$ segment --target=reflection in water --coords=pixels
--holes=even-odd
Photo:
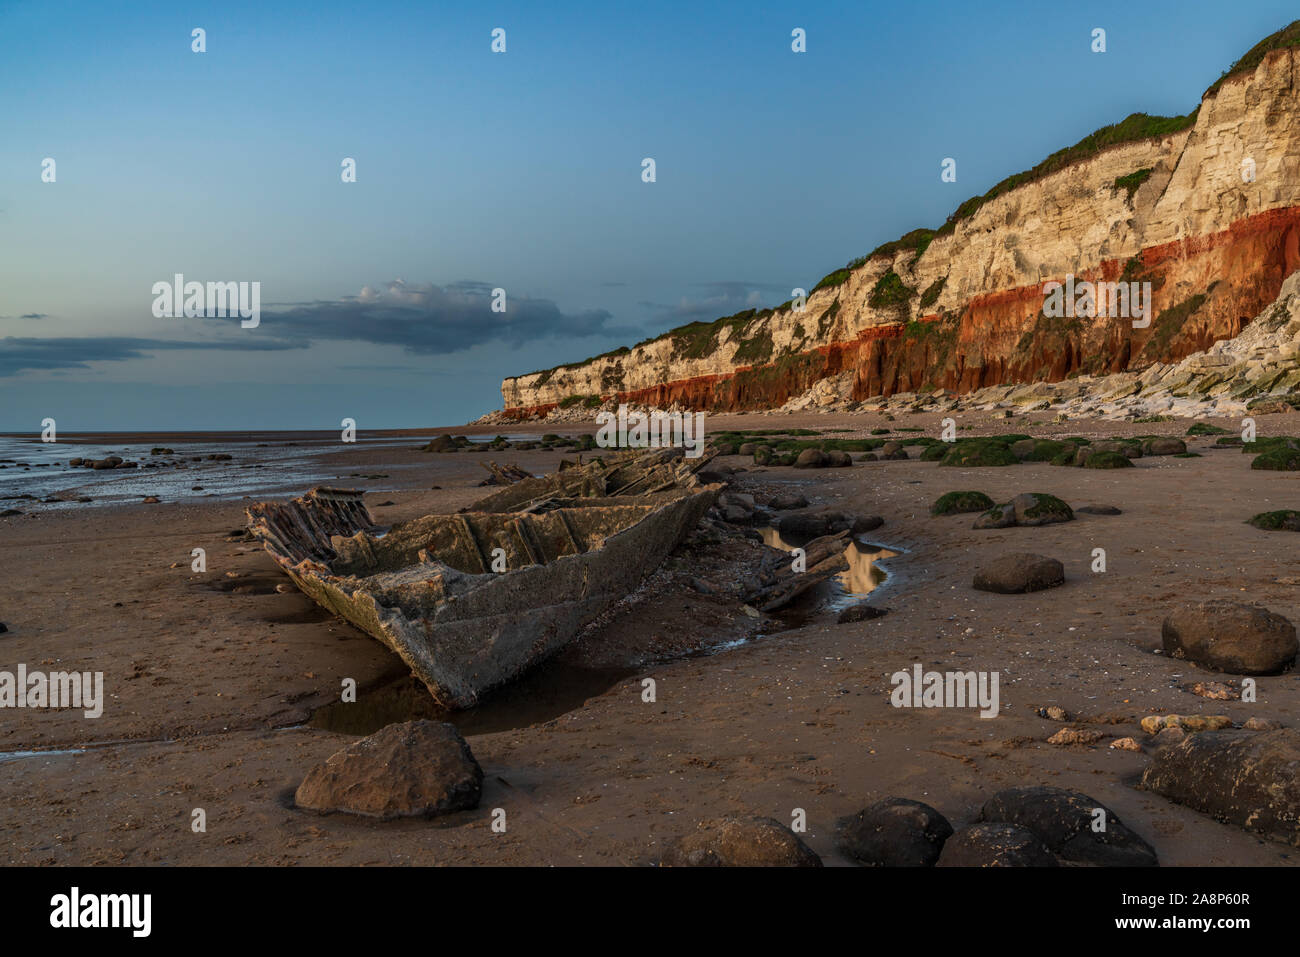
[[[829,603],[834,609],[856,600],[864,598],[886,580],[887,572],[873,564],[877,561],[896,556],[898,552],[852,538],[844,553],[850,567],[835,577],[835,594]],[[777,530],[771,527],[758,528],[765,544],[786,551],[808,544],[805,540],[788,541],[782,538]]]

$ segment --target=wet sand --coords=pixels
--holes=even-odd
[[[244,521],[241,502],[194,502],[67,509],[0,520],[0,666],[105,672],[104,717],[87,721],[79,711],[0,710],[0,752],[50,751],[0,762],[0,859],[11,864],[648,864],[700,819],[741,811],[789,821],[795,807],[807,810],[807,843],[830,864],[846,863],[834,849],[834,821],[890,794],[924,800],[960,826],[996,789],[1045,783],[1079,789],[1113,808],[1170,865],[1291,865],[1296,852],[1133,787],[1150,754],[1044,743],[1062,725],[1036,716],[1035,709],[1056,704],[1113,737],[1145,737],[1135,722],[1154,711],[1300,721],[1300,676],[1260,677],[1258,704],[1205,700],[1182,685],[1222,677],[1159,655],[1161,620],[1180,603],[1218,597],[1255,601],[1300,622],[1300,554],[1291,533],[1259,531],[1244,523],[1255,512],[1300,505],[1296,474],[1253,471],[1239,449],[1207,451],[1210,440],[1188,440],[1203,458],[1140,458],[1133,469],[1106,471],[1029,465],[959,470],[911,460],[814,471],[751,468],[735,476],[738,491],[800,491],[812,501],[885,517],[869,540],[901,553],[882,564],[890,577],[871,600],[892,610],[882,619],[838,626],[831,615],[718,652],[618,669],[594,652],[576,660],[611,669],[585,702],[559,700],[554,718],[518,703],[498,708],[495,722],[462,725],[486,776],[480,808],[434,821],[376,822],[296,811],[291,794],[309,768],[354,738],[306,724],[349,677],[377,696],[405,673],[393,654],[295,591],[257,544],[227,539]],[[556,467],[558,451],[428,454],[405,448],[357,448],[321,465],[330,475],[393,464],[398,487],[367,496],[381,524],[465,505],[483,495],[481,460],[514,461],[536,473]],[[589,642],[680,652],[710,638],[754,635],[753,619],[704,595],[649,590]],[[930,518],[929,503],[952,489],[980,489],[999,502],[1025,491],[1053,492],[1071,504],[1117,505],[1124,513],[1035,528],[973,531],[970,515]],[[971,711],[893,709],[888,676],[916,662],[929,669],[999,671],[1003,712],[990,721]],[[1026,550],[1056,557],[1066,565],[1066,585],[1030,595],[1002,596],[972,590],[974,569],[1003,552]],[[937,415],[884,424],[875,416],[711,416],[709,429],[921,427],[937,435]],[[1057,427],[1020,420],[980,420],[971,434],[1014,431],[1048,435],[1182,434],[1189,423],[1132,424],[1073,422]],[[1300,433],[1300,416],[1258,416],[1260,435]],[[207,573],[189,570],[193,547],[207,549]],[[1108,572],[1088,570],[1096,546],[1107,549]],[[489,827],[493,808],[507,810],[506,834]],[[194,808],[206,811],[207,833],[191,832]],[[657,702],[641,701],[645,676],[657,682]],[[549,425],[510,428],[509,432],[579,432]]]

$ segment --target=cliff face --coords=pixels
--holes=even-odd
[[[588,362],[507,379],[501,384],[505,410],[523,418],[581,397],[718,411],[777,407],[824,377],[852,372],[854,399],[941,388],[961,393],[995,384],[1061,380],[1074,374],[1105,374],[1177,360],[1235,335],[1279,293],[1284,279],[1300,266],[1300,48],[1273,50],[1252,70],[1229,78],[1206,95],[1189,129],[1115,146],[986,200],[977,210],[915,248],[888,249],[824,281],[799,312],[791,306],[692,326]],[[1052,318],[1043,313],[1045,281],[1064,281],[1069,273],[1078,280],[1151,282],[1153,297],[1150,326],[1136,329],[1128,318]],[[1243,161],[1253,161],[1254,180],[1243,179]]]

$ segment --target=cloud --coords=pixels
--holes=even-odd
[[[543,339],[635,335],[637,330],[611,324],[612,314],[602,308],[565,314],[550,300],[507,295],[505,312],[492,312],[492,288],[485,283],[463,282],[446,285],[409,284],[399,279],[380,287],[365,286],[358,295],[331,300],[279,305],[263,309],[261,326],[278,337],[299,341],[349,341],[398,346],[413,354],[448,354],[495,342],[518,348]]]
[[[26,320],[40,320],[49,318],[49,314],[41,313],[28,313],[17,317],[9,316],[0,316],[0,320],[16,318]]]
[[[699,297],[683,296],[674,304],[665,304],[643,301],[639,305],[661,313],[660,318],[678,323],[702,320],[709,321],[747,309],[762,307],[765,301],[782,301],[779,297],[789,298],[788,291],[769,283],[753,283],[722,281],[701,284],[707,294]]]
[[[89,369],[88,363],[99,361],[118,361],[145,358],[151,353],[161,351],[202,350],[245,351],[275,351],[304,348],[304,343],[245,336],[238,340],[222,341],[193,341],[122,337],[90,337],[36,338],[11,336],[0,338],[0,378],[12,376],[21,371],[32,370]]]

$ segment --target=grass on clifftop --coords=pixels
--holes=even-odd
[[[1270,52],[1281,49],[1300,47],[1300,20],[1297,20],[1260,41],[1240,58],[1207,89],[1203,97],[1217,92],[1226,80],[1237,75],[1254,71]]]

